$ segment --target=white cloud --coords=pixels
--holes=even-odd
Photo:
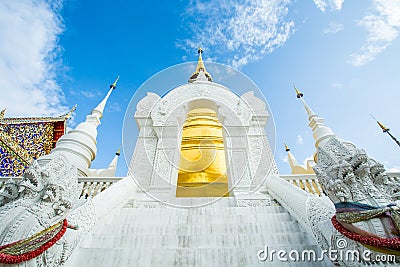
[[[121,112],[122,110],[122,108],[120,104],[116,102],[111,102],[106,105],[106,111],[111,113],[112,112]]]
[[[327,8],[331,9],[332,10],[341,10],[344,0],[314,0],[315,5],[323,12],[325,12]]]
[[[330,84],[331,87],[336,88],[338,89],[343,88],[343,84],[339,82],[334,82]]]
[[[297,134],[297,139],[296,140],[297,144],[301,145],[305,142],[304,141],[303,137],[299,134],[298,136]]]
[[[283,159],[282,157],[282,161],[286,163],[290,162],[288,160],[288,156],[286,155]]]
[[[75,96],[82,97],[89,99],[94,99],[99,97],[103,94],[101,92],[97,91],[97,92],[93,90],[94,91],[85,90],[81,90],[75,91],[77,90],[72,90],[71,89],[70,94]]]
[[[55,80],[55,70],[61,66],[58,57],[61,49],[58,44],[58,36],[63,32],[63,24],[59,14],[62,4],[61,0],[48,2],[44,0],[2,0],[0,4],[0,81],[3,87],[0,99],[0,108],[7,107],[7,115],[16,116],[51,115],[55,114],[59,115],[69,109],[63,106],[64,96],[60,87]]]
[[[357,23],[361,26],[365,27],[368,33],[368,36],[365,44],[361,47],[360,52],[350,55],[349,63],[355,66],[361,66],[375,59],[376,56],[384,50],[398,37],[400,28],[400,0],[374,0],[374,9],[360,21]]]
[[[387,173],[399,173],[400,171],[400,167],[398,166],[393,166],[393,167],[386,170]]]
[[[76,117],[75,118],[76,113],[74,111],[71,116],[67,121],[67,132],[73,129],[78,125],[75,119]]]
[[[343,30],[343,25],[335,22],[330,22],[327,28],[326,27],[323,31],[324,34],[334,34],[339,32]]]
[[[203,1],[197,0],[190,3],[184,15],[184,23],[192,36],[188,39],[179,41],[177,45],[191,53],[197,49],[199,45],[203,46],[207,57],[207,51],[211,51],[216,60],[222,61],[235,67],[241,67],[249,63],[257,60],[284,44],[294,30],[294,24],[293,20],[287,19],[288,7],[290,0],[261,0],[249,1],[243,0],[239,1],[227,0],[209,0]]]
[[[325,12],[326,7],[327,3],[323,0],[314,0],[314,2],[319,9],[324,12]]]

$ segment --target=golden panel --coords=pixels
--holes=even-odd
[[[178,197],[213,197],[228,196],[228,179],[226,173],[225,151],[223,139],[222,126],[218,120],[217,115],[213,110],[204,108],[198,108],[190,111],[183,127],[182,135],[181,152],[176,195]]]
[[[53,144],[54,122],[31,122],[29,123],[18,123],[20,124],[12,123],[0,123],[0,176],[21,176],[26,168],[33,160],[38,158],[43,155],[47,154],[51,151]]]

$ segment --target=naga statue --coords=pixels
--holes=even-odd
[[[67,223],[66,217],[73,207],[77,204],[81,190],[78,184],[77,169],[67,161],[63,155],[57,154],[45,166],[40,166],[36,160],[26,170],[22,180],[18,183],[11,179],[6,182],[3,189],[0,193],[0,263],[7,264],[14,264],[21,263],[25,266],[61,266],[65,258],[65,252],[68,248],[65,240],[61,239],[68,227],[75,228]]]
[[[317,164],[314,168],[316,174],[323,187],[325,193],[335,205],[336,213],[332,219],[332,224],[339,233],[373,251],[387,254],[400,255],[400,219],[399,206],[400,186],[389,179],[382,164],[368,157],[364,150],[358,149],[351,143],[339,139],[333,136],[317,147]]]
[[[48,154],[42,156],[35,161],[26,169],[22,180],[18,182],[11,179],[5,183],[4,187],[0,194],[0,264],[18,264],[18,266],[59,266],[64,264],[82,238],[92,229],[99,217],[92,199],[79,199],[82,190],[78,182],[78,176],[88,176],[89,172],[90,162],[95,159],[97,150],[96,143],[97,131],[107,101],[119,80],[118,76],[105,97],[77,127],[60,137],[55,148]],[[109,205],[105,207],[100,215],[106,216]],[[97,203],[103,209],[103,203],[100,199]]]
[[[400,185],[388,177],[382,164],[369,157],[364,150],[358,148],[352,143],[338,138],[329,127],[324,124],[324,120],[311,110],[303,98],[303,94],[295,87],[297,98],[301,100],[308,116],[309,125],[313,132],[313,136],[317,149],[315,157],[316,164],[313,168],[324,192],[334,204],[334,210],[316,205],[309,205],[308,212],[309,221],[318,221],[312,227],[314,236],[316,236],[319,244],[325,249],[331,248],[348,249],[354,248],[361,252],[371,253],[371,260],[377,259],[379,254],[390,254],[396,256],[396,262],[400,261]],[[351,246],[340,246],[335,241],[339,240],[349,242]],[[351,266],[355,263],[341,259],[337,263]],[[323,235],[324,239],[318,238]],[[328,220],[332,223],[327,224]]]

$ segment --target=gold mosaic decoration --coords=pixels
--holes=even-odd
[[[50,152],[52,148],[53,144],[54,123],[50,122],[45,122],[9,124],[2,124],[0,121],[0,153],[1,157],[0,162],[0,176],[21,176],[28,165],[35,159]]]

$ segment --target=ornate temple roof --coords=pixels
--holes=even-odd
[[[1,111],[0,120],[0,124],[8,124],[29,123],[48,122],[52,122],[65,121],[71,117],[72,113],[76,110],[76,106],[74,106],[71,110],[64,114],[59,116],[53,117],[5,117],[5,113],[6,109],[5,109]]]
[[[1,111],[0,120],[0,176],[21,176],[28,165],[35,159],[50,152],[55,146],[57,141],[66,131],[66,122],[70,117],[77,107],[73,107],[69,112],[60,116],[52,117],[12,117],[4,118],[5,110]]]

